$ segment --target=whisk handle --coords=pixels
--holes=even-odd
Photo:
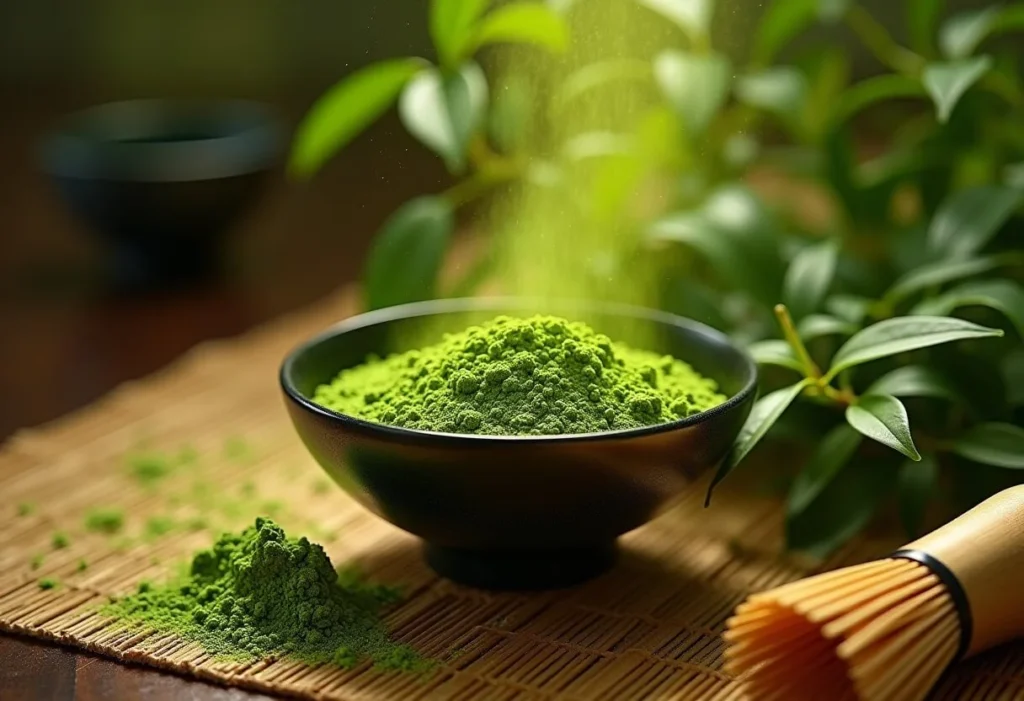
[[[971,655],[1004,642],[1024,635],[1024,484],[1000,492],[937,530],[905,546],[902,551],[920,551],[938,560],[957,578],[968,602],[973,628],[966,654]]]

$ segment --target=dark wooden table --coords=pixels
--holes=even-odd
[[[307,304],[357,278],[372,233],[391,210],[410,196],[445,187],[447,178],[438,162],[405,135],[395,120],[385,120],[307,185],[297,186],[275,172],[259,204],[232,230],[227,247],[228,272],[205,287],[141,296],[110,296],[95,277],[104,251],[64,209],[35,165],[35,149],[44,129],[59,115],[109,96],[46,96],[0,89],[0,104],[12,107],[0,111],[0,214],[0,442],[20,428],[40,424],[91,402],[121,382],[150,374],[202,340],[236,335],[257,324]],[[0,635],[0,701],[91,699],[244,699],[265,697],[185,679],[22,638]],[[312,96],[278,100],[284,121],[294,123]]]

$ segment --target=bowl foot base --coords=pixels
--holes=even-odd
[[[425,544],[426,561],[435,572],[458,583],[478,588],[496,590],[537,590],[561,588],[576,585],[599,575],[611,568],[615,561],[617,553],[615,541],[597,546],[548,550],[479,550],[452,548]]]

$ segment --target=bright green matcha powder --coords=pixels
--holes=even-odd
[[[304,538],[287,538],[283,530],[269,519],[257,518],[254,526],[238,534],[223,534],[211,549],[196,553],[187,576],[169,584],[157,586],[142,582],[137,592],[106,605],[101,611],[131,627],[174,633],[180,638],[197,643],[217,657],[247,661],[284,655],[312,663],[329,662],[346,668],[368,659],[381,668],[416,671],[428,668],[430,663],[410,648],[392,640],[379,614],[382,606],[396,598],[395,592],[387,587],[369,585],[350,577],[340,580],[323,549]]]
[[[726,401],[715,383],[679,359],[614,343],[585,324],[543,315],[524,319],[503,316],[445,337],[438,344],[381,359],[372,357],[362,365],[342,371],[332,382],[317,387],[313,401],[337,412],[379,423],[422,430],[487,435],[548,435],[589,433],[649,426],[699,413]]]

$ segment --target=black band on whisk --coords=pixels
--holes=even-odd
[[[973,620],[968,599],[962,586],[953,572],[935,557],[923,551],[911,549],[902,549],[891,554],[889,558],[910,560],[922,564],[934,573],[945,587],[950,596],[958,616],[960,627],[960,642],[954,661],[962,659],[969,648],[973,632]]]

